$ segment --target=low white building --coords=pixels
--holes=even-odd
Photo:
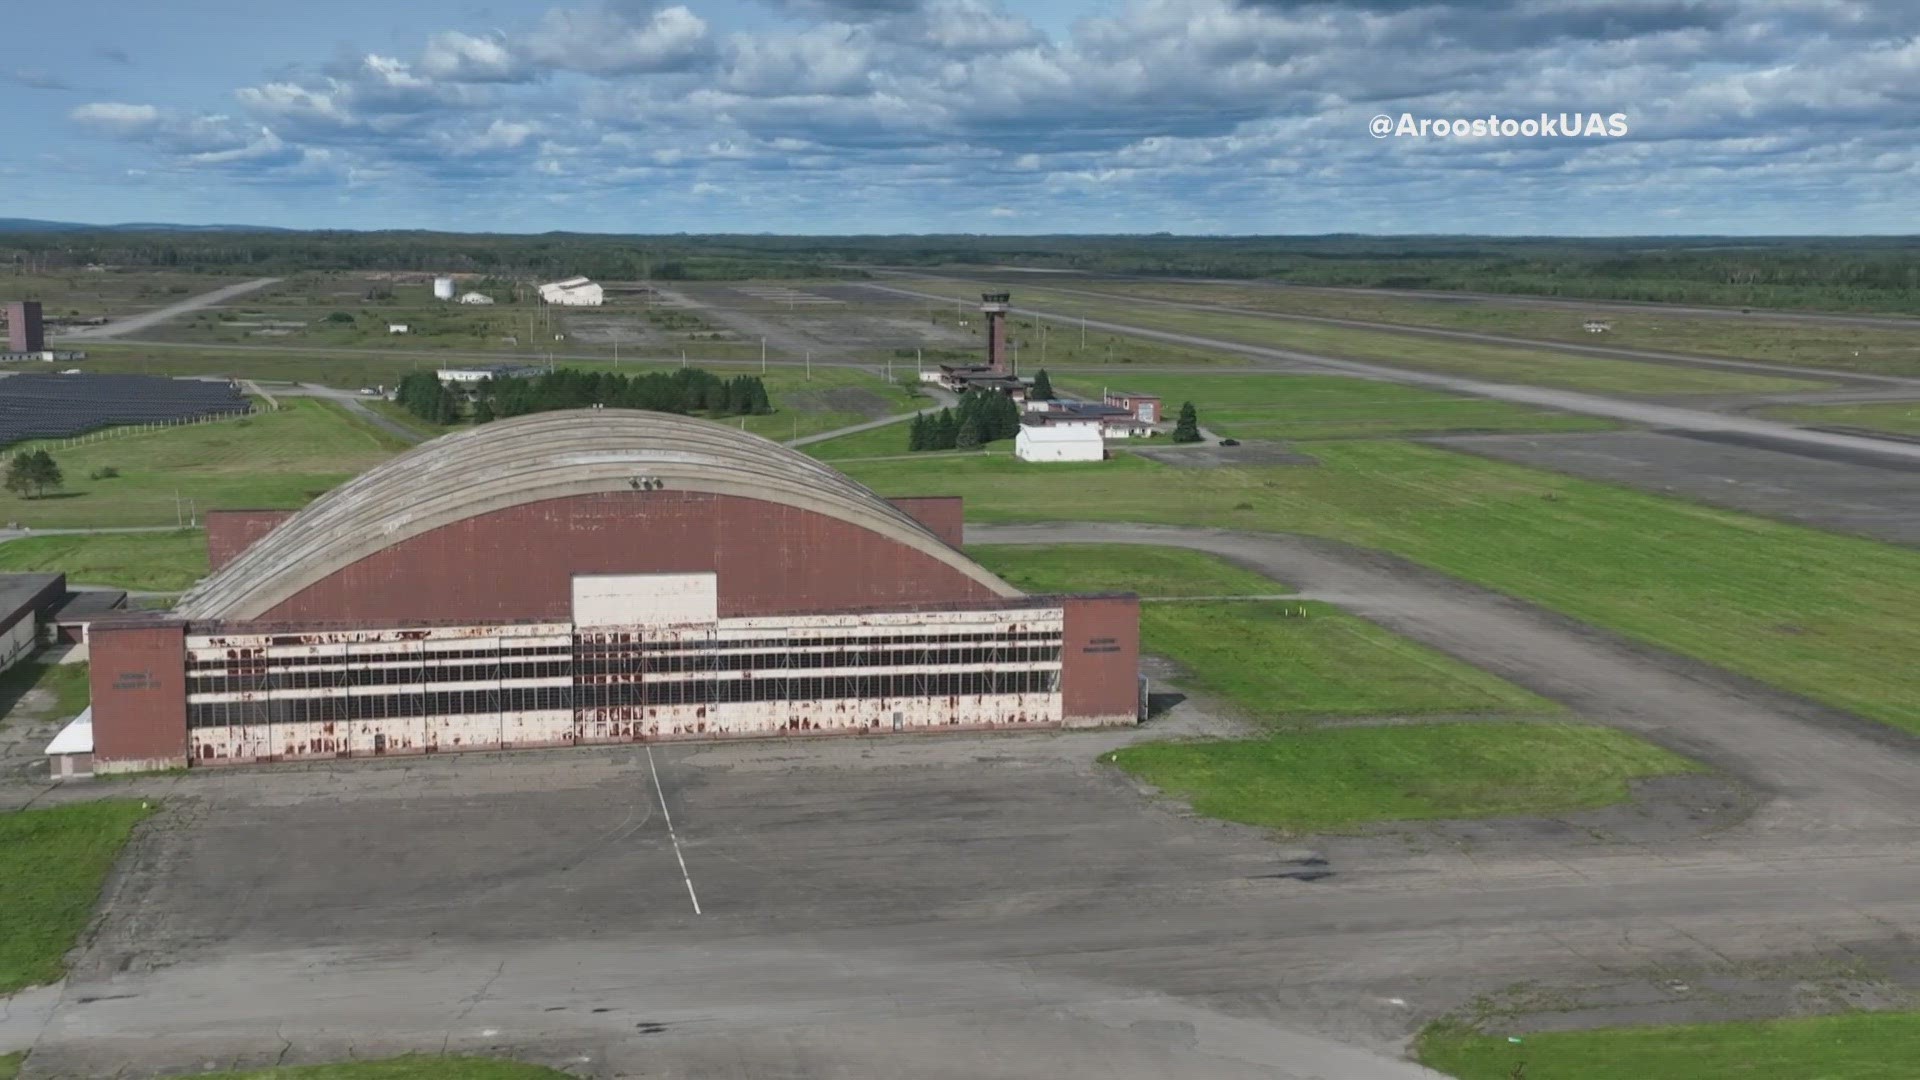
[[[51,778],[56,780],[91,776],[94,745],[91,705],[65,726],[46,747],[45,753],[48,759]]]
[[[410,330],[409,324],[400,323],[388,324],[388,330],[389,334],[398,335],[408,334]]]
[[[1096,421],[1080,421],[1037,424],[1023,424],[1015,440],[1015,454],[1020,460],[1038,462],[1098,461],[1105,459],[1105,444],[1100,423]]]
[[[562,281],[540,285],[538,290],[541,298],[546,303],[564,306],[601,306],[604,301],[604,294],[601,286],[584,277],[577,277]]]
[[[495,303],[494,299],[489,295],[475,291],[470,291],[460,295],[458,299],[459,303],[467,305],[491,305]]]
[[[502,363],[461,367],[444,367],[437,370],[437,378],[444,385],[473,385],[490,379],[534,375],[545,369],[527,365]]]

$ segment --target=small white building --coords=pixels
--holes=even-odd
[[[400,323],[388,324],[388,333],[394,335],[403,335],[410,333],[410,328],[408,324]]]
[[[601,306],[604,301],[604,294],[601,286],[584,277],[577,277],[562,281],[540,285],[538,291],[541,298],[546,303],[563,306]]]
[[[1095,420],[1032,424],[1024,423],[1015,440],[1015,454],[1020,460],[1038,462],[1102,461],[1106,453],[1101,424]]]
[[[442,301],[452,300],[455,295],[455,280],[450,276],[439,276],[434,279],[433,290],[435,298]]]
[[[65,726],[46,747],[50,776],[56,780],[91,776],[94,745],[91,705]]]
[[[491,305],[495,303],[494,299],[489,295],[475,291],[470,291],[462,294],[458,298],[458,303],[466,305]]]

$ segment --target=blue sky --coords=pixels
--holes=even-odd
[[[629,232],[1037,232],[1649,234],[1920,233],[1920,4],[1902,0],[1498,0],[1447,4],[1407,0],[1063,0],[638,0],[475,3],[78,0],[12,9],[0,93],[9,153],[0,160],[0,217],[366,228]],[[1371,137],[1369,118],[1525,117],[1624,113],[1623,137]]]

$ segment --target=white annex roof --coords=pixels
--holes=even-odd
[[[94,742],[91,706],[88,706],[62,729],[48,745],[45,752],[49,756],[55,756],[93,752]]]

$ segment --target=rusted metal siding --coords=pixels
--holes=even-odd
[[[93,624],[90,633],[90,673],[96,772],[110,772],[176,767],[186,763],[186,691],[184,679],[184,627],[181,623],[153,622],[116,623],[102,620]]]
[[[1065,629],[1063,637],[1062,678],[1065,722],[1070,726],[1130,723],[1138,719],[1138,693],[1139,600],[1133,596],[1063,597]]]
[[[573,574],[715,572],[719,578],[719,610],[722,617],[815,609],[903,606],[926,602],[998,599],[985,586],[932,557],[848,522],[812,511],[741,497],[669,490],[601,493],[526,504],[476,516],[400,542],[307,587],[263,616],[265,621],[356,621],[374,623],[457,620],[477,623],[569,619]]]
[[[950,546],[960,548],[964,546],[963,498],[959,496],[919,496],[890,498],[886,500],[912,517]]]
[[[210,569],[216,572],[296,512],[291,510],[243,510],[211,510],[206,512],[205,521]]]

